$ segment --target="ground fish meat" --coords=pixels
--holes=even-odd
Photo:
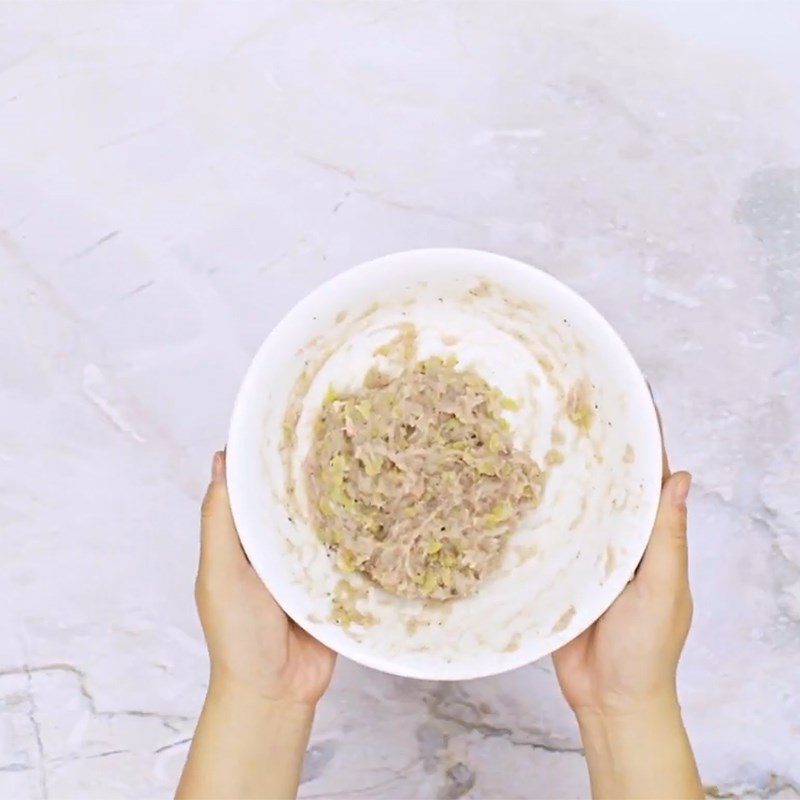
[[[473,371],[458,369],[456,360],[435,357],[406,366],[400,375],[390,377],[373,368],[359,391],[341,396],[331,387],[315,422],[312,442],[304,467],[311,521],[320,539],[336,554],[338,566],[344,573],[360,572],[387,591],[404,597],[446,599],[471,595],[498,564],[505,542],[524,514],[539,505],[545,476],[528,454],[516,449],[503,411],[516,405]]]

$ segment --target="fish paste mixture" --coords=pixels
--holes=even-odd
[[[459,368],[456,359],[431,358],[414,363],[413,354],[398,376],[390,376],[373,367],[359,391],[340,397],[331,387],[315,422],[313,440],[304,468],[312,524],[321,540],[336,554],[339,567],[344,572],[361,572],[387,591],[410,598],[450,599],[475,593],[482,579],[496,567],[505,542],[524,514],[540,503],[544,475],[529,455],[515,449],[508,423],[501,413],[516,406],[473,371]]]

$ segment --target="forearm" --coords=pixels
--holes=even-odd
[[[677,699],[668,696],[623,713],[606,714],[592,711],[578,712],[578,720],[589,769],[593,796],[597,800],[604,798],[646,798],[650,800],[692,800],[705,797],[692,750],[683,722]]]
[[[178,800],[204,798],[244,800],[248,798],[295,798],[297,791],[300,773],[313,719],[313,709],[306,705],[273,703],[237,687],[215,686],[212,682],[200,717],[184,771],[176,793]]]

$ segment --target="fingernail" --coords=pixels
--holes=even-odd
[[[213,457],[212,464],[212,481],[221,481],[224,477],[224,464],[222,452],[216,452]]]
[[[687,499],[691,485],[692,477],[690,473],[680,473],[674,477],[671,491],[672,501],[676,506],[680,506],[684,505]]]

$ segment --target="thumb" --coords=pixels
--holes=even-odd
[[[652,585],[667,585],[672,586],[688,578],[687,516],[686,502],[691,483],[691,475],[687,472],[678,472],[667,478],[662,487],[660,501],[652,534],[637,574],[636,579]]]
[[[216,452],[212,464],[212,478],[202,504],[201,523],[200,572],[216,571],[246,561],[236,530],[230,507],[226,481],[226,465],[224,452]]]

